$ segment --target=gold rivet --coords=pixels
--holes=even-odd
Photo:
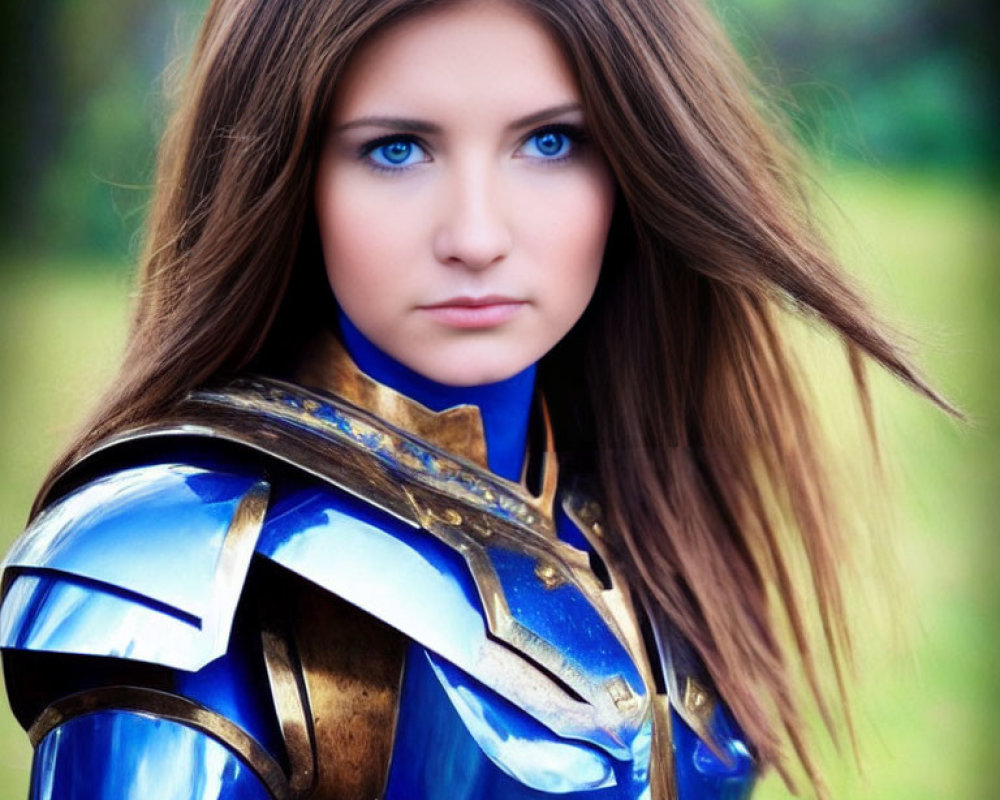
[[[708,690],[692,678],[688,677],[685,685],[682,702],[687,711],[704,722],[710,719],[714,711],[713,699]]]
[[[540,562],[536,565],[535,572],[536,577],[542,582],[546,589],[551,589],[559,585],[563,582],[559,573],[555,566],[549,563],[544,562]]]

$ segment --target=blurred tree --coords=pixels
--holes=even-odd
[[[101,253],[123,260],[133,253],[135,233],[140,227],[153,169],[155,144],[162,126],[165,103],[160,79],[169,63],[184,47],[197,23],[197,12],[206,4],[201,0],[105,0],[100,4],[46,0],[22,3],[3,0],[15,23],[4,27],[2,37],[2,105],[6,121],[0,165],[0,205],[6,216],[7,244],[44,250]]]
[[[7,223],[6,230],[22,231],[33,204],[17,187],[37,186],[49,151],[58,138],[56,132],[65,117],[49,84],[48,33],[56,4],[53,0],[38,0],[34,3],[26,3],[15,0],[2,0],[0,4],[6,24],[0,27],[0,108],[5,123],[0,128],[0,208]]]
[[[785,86],[788,109],[800,134],[811,145],[836,157],[894,164],[981,167],[996,160],[997,151],[991,127],[998,106],[992,80],[995,48],[985,35],[994,14],[993,4],[979,0],[879,0],[832,0],[820,3],[797,0],[716,0],[716,6],[753,65],[763,74],[766,82]]]

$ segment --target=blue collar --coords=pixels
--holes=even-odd
[[[408,397],[435,412],[462,405],[472,405],[478,408],[482,419],[489,467],[497,475],[515,482],[520,480],[524,458],[536,369],[534,364],[517,374],[500,382],[468,387],[447,386],[429,379],[403,365],[370,342],[341,309],[339,316],[341,339],[348,353],[357,366],[372,379]]]

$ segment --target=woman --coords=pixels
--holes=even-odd
[[[31,797],[324,798],[746,797],[760,768],[784,768],[789,745],[821,793],[792,681],[797,659],[828,716],[803,618],[815,602],[838,678],[847,643],[838,572],[843,536],[808,407],[775,320],[787,304],[829,325],[844,339],[865,409],[864,354],[939,402],[873,320],[812,232],[784,151],[756,117],[745,79],[715,26],[694,0],[368,2],[217,0],[209,10],[180,105],[166,138],[132,334],[116,386],[40,492],[32,525],[7,558],[1,613],[10,701],[36,747]],[[811,599],[800,599],[790,565],[805,554]],[[787,617],[795,646],[787,653],[777,631]]]

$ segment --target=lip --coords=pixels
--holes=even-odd
[[[500,295],[488,295],[479,297],[458,296],[436,303],[419,306],[419,309],[425,312],[437,321],[450,327],[465,329],[478,329],[496,327],[513,318],[528,302]]]

